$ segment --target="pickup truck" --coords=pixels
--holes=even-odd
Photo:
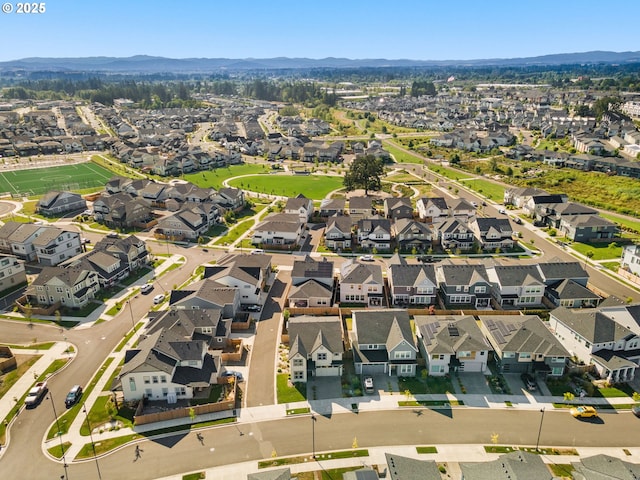
[[[27,395],[25,399],[25,407],[30,408],[37,406],[40,402],[48,390],[46,381],[42,381],[35,384],[31,389]]]

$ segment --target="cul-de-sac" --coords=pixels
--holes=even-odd
[[[540,57],[494,63],[422,64],[274,58],[260,61],[193,58],[188,62],[158,57],[29,59],[0,62],[0,478],[79,479],[415,480],[640,479],[640,212],[640,54],[601,52],[599,56],[568,54],[558,61]]]

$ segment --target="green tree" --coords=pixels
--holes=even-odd
[[[369,190],[378,191],[381,189],[381,177],[384,172],[383,162],[372,155],[365,156],[356,158],[351,164],[349,169],[344,178],[343,183],[348,192],[360,188],[365,189],[365,195],[368,195]]]

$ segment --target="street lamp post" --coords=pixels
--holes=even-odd
[[[132,311],[131,300],[129,300],[127,301],[129,308],[129,309],[132,325],[133,332],[135,333],[135,325],[134,316]]]
[[[65,472],[63,476],[61,476],[61,480],[68,480],[68,473],[67,468],[68,466],[66,462],[64,445],[62,439],[59,422],[56,410],[54,401],[51,392],[48,392],[47,398],[51,400],[52,407],[55,419],[57,431],[57,434],[59,438],[62,455],[63,464],[64,472]]]
[[[315,461],[316,458],[315,449],[315,424],[317,420],[314,414],[311,415],[312,425],[312,457]]]
[[[538,434],[536,444],[536,451],[538,451],[540,438],[543,422],[544,418],[545,408],[544,406],[540,411],[541,413],[541,417]]]
[[[98,460],[95,448],[95,444],[93,440],[91,428],[88,416],[88,413],[86,409],[86,404],[83,404],[83,408],[82,409],[85,415],[88,429],[89,429],[89,433],[95,461],[98,475],[98,478],[101,480],[101,472],[100,472]]]

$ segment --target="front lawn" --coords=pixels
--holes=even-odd
[[[479,179],[465,180],[464,185],[490,199],[499,203],[502,203],[504,199],[504,195],[505,187],[503,186],[485,179]]]
[[[388,151],[393,157],[397,163],[403,163],[424,164],[424,160],[415,154],[408,153],[396,147],[390,142],[385,142],[384,149]]]
[[[398,380],[399,388],[401,393],[408,390],[412,394],[438,394],[453,393],[454,391],[450,378],[446,377],[427,376],[426,378],[412,377],[399,377]]]
[[[461,180],[473,178],[473,176],[466,173],[462,171],[437,165],[430,164],[428,169],[438,174],[448,178],[452,180]]]
[[[277,374],[277,404],[298,402],[306,400],[306,384],[302,383],[293,384],[293,387],[289,383],[289,374]]]
[[[184,179],[202,188],[212,187],[218,190],[223,187],[222,182],[226,179],[242,175],[250,175],[269,172],[269,166],[265,164],[243,164],[239,165],[231,165],[226,167],[184,175]]]
[[[215,245],[230,245],[247,232],[254,224],[253,219],[249,219],[235,225],[234,227],[227,232],[227,234],[219,238],[215,241]]]
[[[587,243],[575,242],[570,244],[570,247],[583,255],[588,256],[592,253],[591,260],[595,261],[621,258],[623,247],[614,241],[609,242],[595,243]]]

